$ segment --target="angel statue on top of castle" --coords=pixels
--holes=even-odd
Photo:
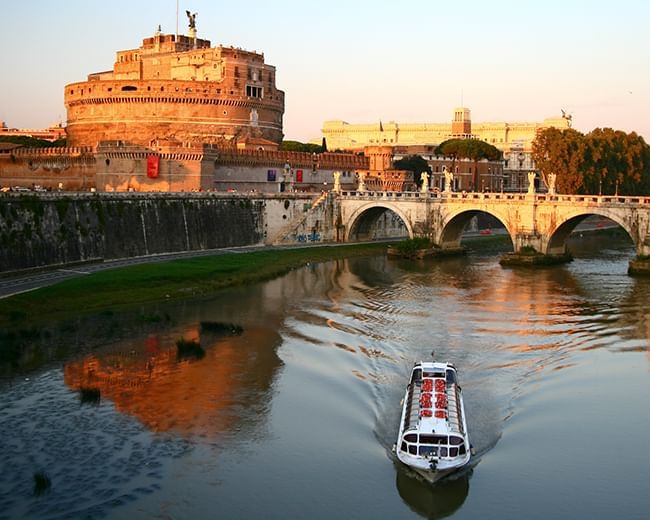
[[[186,10],[186,14],[188,18],[189,26],[190,29],[196,29],[196,17],[198,13],[196,13],[192,14],[189,10]]]

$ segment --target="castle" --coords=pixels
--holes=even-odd
[[[265,63],[263,54],[230,47],[212,47],[209,40],[197,38],[195,28],[191,28],[191,36],[156,33],[153,37],[145,38],[138,49],[118,51],[113,71],[91,73],[85,81],[66,85],[64,99],[67,112],[68,146],[93,146],[102,141],[123,141],[147,146],[154,139],[171,139],[181,142],[222,144],[234,139],[239,140],[252,139],[276,147],[283,139],[284,92],[275,87],[276,68]]]
[[[319,191],[334,183],[334,171],[341,171],[341,185],[353,187],[353,171],[367,166],[367,159],[354,154],[279,152],[283,134],[284,92],[275,87],[276,69],[264,61],[264,55],[232,47],[211,47],[211,41],[197,37],[195,17],[191,15],[188,35],[164,34],[159,29],[153,37],[145,38],[140,48],[118,51],[112,71],[90,73],[85,81],[65,85],[64,96],[67,113],[67,148],[26,149],[13,145],[0,148],[0,185],[34,187],[72,191],[160,191],[253,190],[263,192],[299,191]]]

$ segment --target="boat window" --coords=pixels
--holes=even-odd
[[[417,442],[417,434],[413,433],[409,434],[407,434],[404,436],[404,440],[410,442],[414,443]]]
[[[449,444],[452,445],[459,445],[463,443],[463,439],[459,437],[455,436],[451,436],[449,440]]]
[[[408,452],[411,454],[416,455],[417,453],[417,446],[415,445],[409,445],[408,448]]]
[[[407,450],[407,444],[404,442],[402,442],[401,447],[400,446],[401,451],[406,452]]]
[[[420,437],[420,443],[427,444],[447,444],[447,436],[432,435],[428,435],[422,434]]]
[[[442,457],[446,457],[448,452],[447,448],[445,447],[441,447],[439,451],[439,456]]]
[[[424,377],[435,378],[443,378],[445,377],[444,372],[425,372],[424,375]]]
[[[451,370],[447,370],[446,373],[446,381],[449,385],[450,384],[456,383],[456,375],[455,371]]]
[[[459,454],[461,455],[465,455],[466,451],[465,446],[463,443],[459,448]]]
[[[458,455],[458,448],[450,448],[449,451],[451,457],[457,457]]]
[[[414,369],[412,375],[412,383],[417,383],[421,381],[422,377],[422,369],[420,368],[416,368],[418,369]]]
[[[437,452],[438,448],[431,446],[420,446],[419,449],[419,455],[424,456],[433,456],[437,455]]]

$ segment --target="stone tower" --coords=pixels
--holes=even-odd
[[[460,107],[454,109],[454,114],[451,128],[453,137],[470,137],[472,132],[471,125],[471,120],[470,111],[468,108]]]

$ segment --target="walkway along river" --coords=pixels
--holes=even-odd
[[[28,345],[21,359],[3,359],[0,375],[0,518],[34,517],[183,518],[443,518],[646,518],[649,510],[650,452],[646,449],[650,418],[646,401],[650,388],[650,280],[629,277],[625,271],[634,252],[630,245],[610,240],[572,245],[576,258],[571,264],[544,270],[504,269],[498,265],[499,251],[417,263],[379,256],[311,265],[264,284],[226,291],[206,300],[144,306],[136,312],[112,313],[54,323],[49,328],[11,339]],[[458,366],[465,397],[470,433],[477,452],[472,468],[432,488],[421,483],[395,460],[391,450],[397,429],[402,389],[412,362],[432,352]],[[178,350],[178,339],[200,342],[200,348]],[[34,474],[45,475],[50,483],[35,491]]]

